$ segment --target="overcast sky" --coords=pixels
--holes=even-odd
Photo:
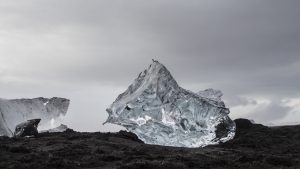
[[[141,0],[118,1],[110,0],[97,1],[93,0],[37,0],[17,1],[0,0],[0,98],[15,98],[50,97],[57,96],[71,99],[71,104],[64,123],[79,131],[115,131],[121,128],[114,125],[101,125],[107,118],[106,109],[115,99],[119,94],[126,90],[141,71],[148,67],[152,58],[157,59],[167,67],[181,86],[185,88],[196,92],[208,88],[215,88],[223,91],[225,103],[230,109],[232,118],[250,118],[257,122],[265,124],[291,124],[300,123],[300,0],[191,0],[187,1],[165,0],[139,1]]]

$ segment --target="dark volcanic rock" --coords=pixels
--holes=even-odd
[[[294,169],[300,168],[300,126],[267,127],[259,124],[254,124],[250,123],[246,120],[236,120],[237,128],[237,132],[235,138],[223,144],[201,148],[184,148],[149,145],[142,143],[133,133],[122,131],[115,133],[81,133],[68,129],[67,131],[59,133],[40,133],[37,137],[31,138],[17,138],[0,137],[0,168],[14,168],[18,169],[27,168],[42,169],[53,168],[88,168],[109,169],[113,168],[120,169],[167,169],[171,168],[178,169],[200,168],[205,169],[273,169],[283,169],[287,168]]]
[[[27,121],[17,125],[15,129],[14,136],[15,137],[19,137],[32,136],[36,136],[38,135],[38,131],[37,129],[38,125],[41,120],[42,119],[30,119],[32,120],[27,120]]]
[[[252,127],[253,125],[251,121],[247,119],[238,119],[234,120],[235,123],[237,128],[240,129],[248,129]]]
[[[138,138],[136,134],[122,130],[118,132],[119,136],[123,138],[138,142],[143,143],[143,141],[142,141]]]

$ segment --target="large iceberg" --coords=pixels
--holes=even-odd
[[[61,124],[62,119],[67,112],[69,105],[70,101],[68,99],[55,97],[50,99],[40,97],[42,98],[26,99],[16,99],[10,100],[4,99],[0,99],[0,136],[3,135],[8,136],[12,136],[16,126],[21,123],[28,120],[33,119],[41,119],[38,130],[47,130],[56,127]]]
[[[165,66],[154,60],[149,68],[139,74],[138,78],[134,81],[124,93],[120,94],[117,98],[107,110],[109,116],[105,123],[111,123],[123,126],[128,130],[136,134],[144,143],[168,146],[185,147],[203,147],[212,144],[217,144],[221,142],[225,142],[233,138],[235,133],[235,123],[230,119],[228,115],[230,111],[225,106],[224,102],[221,100],[222,92],[218,90],[209,89],[195,93],[184,89],[179,86]]]

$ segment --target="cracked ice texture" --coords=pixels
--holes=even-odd
[[[134,81],[124,93],[120,94],[117,98],[107,110],[109,116],[106,122],[121,125],[137,135],[144,143],[168,146],[185,147],[203,147],[212,144],[217,144],[221,142],[225,142],[233,138],[235,133],[235,124],[228,116],[229,110],[221,99],[222,92],[218,90],[209,89],[195,93],[184,89],[180,87],[165,66],[158,62],[153,60],[149,68],[139,74],[138,78]]]
[[[16,99],[10,100],[4,99],[0,99],[0,135],[12,136],[16,126],[17,125],[25,121],[32,119],[41,119],[39,126],[39,130],[45,130],[53,128],[58,126],[67,112],[69,105],[70,101],[67,99],[55,97],[50,99],[39,97],[41,98],[27,99]]]

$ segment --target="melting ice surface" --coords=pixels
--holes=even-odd
[[[229,110],[221,99],[222,92],[218,90],[209,89],[195,93],[184,89],[179,86],[165,66],[157,61],[153,61],[149,68],[139,74],[138,78],[134,81],[124,93],[120,94],[117,98],[107,110],[109,116],[106,122],[121,125],[125,127],[130,131],[136,134],[144,143],[168,146],[185,147],[203,147],[212,144],[217,144],[221,142],[225,142],[233,138],[235,133],[235,124],[228,116]]]
[[[41,119],[38,130],[47,130],[58,126],[63,118],[67,112],[70,101],[67,99],[54,97],[50,99],[46,98],[22,99],[16,99],[10,100],[4,99],[0,99],[0,135],[12,136],[13,132],[15,129],[16,125],[31,119]]]

